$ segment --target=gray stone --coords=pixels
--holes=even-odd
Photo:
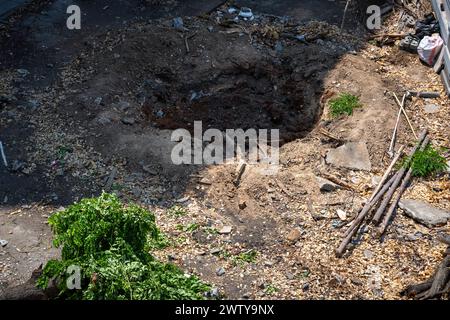
[[[217,232],[220,234],[230,234],[232,231],[232,226],[224,226]]]
[[[135,123],[135,119],[132,117],[125,117],[121,119],[122,123],[126,124],[127,125],[133,125]]]
[[[0,239],[0,245],[1,247],[5,247],[9,242],[6,240],[4,240]]]
[[[17,71],[19,74],[20,75],[24,77],[28,76],[30,73],[27,69],[17,69]]]
[[[335,149],[330,150],[327,154],[326,158],[326,162],[339,167],[343,167],[351,169],[371,171],[371,164],[367,147],[365,142],[351,142]]]
[[[221,268],[216,269],[216,274],[217,276],[221,276],[225,274],[225,272],[224,268],[220,267]]]
[[[430,228],[437,226],[446,224],[449,219],[450,221],[450,213],[434,207],[424,202],[416,200],[405,199],[407,200],[401,200],[399,204],[400,208],[404,210],[405,214],[413,219],[418,222]]]
[[[320,177],[316,177],[317,181],[319,185],[320,191],[325,192],[330,192],[334,191],[340,187],[336,184],[326,179]]]
[[[427,113],[435,113],[439,112],[440,108],[440,106],[435,104],[428,104],[424,106],[424,111]]]
[[[102,103],[103,99],[102,97],[97,97],[94,101],[94,102],[96,105],[100,105]]]
[[[129,102],[125,101],[120,101],[114,105],[118,110],[123,112],[127,110],[131,107],[131,104]]]

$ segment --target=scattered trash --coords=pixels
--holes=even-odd
[[[414,37],[414,36],[409,35],[402,39],[399,46],[401,50],[407,51],[413,53],[417,53],[417,52],[419,45],[419,39]]]
[[[304,35],[296,35],[295,38],[301,42],[306,43],[307,43],[306,36]]]
[[[30,73],[28,70],[24,69],[17,69],[17,71],[19,74],[20,75],[23,77],[25,77],[29,75]]]
[[[184,27],[184,22],[182,18],[181,17],[177,17],[173,19],[173,27],[178,30],[182,30],[186,29]]]
[[[245,19],[253,20],[254,18],[254,17],[253,13],[251,9],[247,7],[242,7],[240,13],[239,11],[239,16]]]
[[[4,240],[0,239],[0,246],[5,247],[9,242],[6,240]]]
[[[430,36],[434,34],[439,34],[440,30],[439,22],[435,19],[434,14],[431,13],[426,16],[424,20],[417,21],[416,24],[416,31],[415,36],[420,39],[422,39],[426,36]]]
[[[239,11],[237,10],[239,9],[233,8],[235,7],[231,7],[228,9],[228,13],[231,14],[233,14]]]
[[[444,43],[442,39],[439,35],[434,35],[432,36],[425,36],[421,41],[418,46],[417,51],[421,60],[426,63],[430,66],[433,66],[435,61],[439,54],[442,48]]]
[[[163,118],[165,114],[162,110],[158,110],[156,113],[156,117],[159,118]]]

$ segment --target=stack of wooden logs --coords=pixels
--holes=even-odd
[[[418,150],[424,150],[430,141],[427,130],[421,132],[415,147],[409,153],[405,164],[397,171],[393,174],[394,168],[401,156],[403,151],[403,145],[397,152],[390,165],[383,176],[379,184],[374,191],[372,195],[358,214],[344,234],[344,238],[339,246],[336,250],[336,256],[342,257],[352,239],[357,233],[364,221],[371,220],[374,224],[379,226],[377,230],[380,237],[384,234],[394,215],[399,202],[404,192],[410,183],[412,176],[412,170],[409,165],[412,157]],[[375,213],[370,218],[372,210],[378,205],[378,207]]]

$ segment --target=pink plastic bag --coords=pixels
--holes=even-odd
[[[434,65],[435,60],[443,46],[443,42],[442,38],[438,35],[430,36],[425,36],[419,44],[418,49],[419,58],[430,66]]]

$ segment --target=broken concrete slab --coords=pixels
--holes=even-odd
[[[405,200],[401,200],[399,204],[400,208],[404,210],[405,214],[413,219],[418,222],[430,228],[446,224],[450,219],[450,213],[432,206],[427,203],[417,200],[407,199]]]
[[[327,163],[340,167],[343,167],[351,169],[360,170],[371,171],[371,164],[368,151],[367,146],[365,142],[349,142],[344,145],[337,148],[331,150],[327,153],[326,160]]]
[[[331,181],[321,177],[316,177],[319,187],[321,192],[330,192],[334,191],[339,188],[340,188],[340,186],[332,182]]]

